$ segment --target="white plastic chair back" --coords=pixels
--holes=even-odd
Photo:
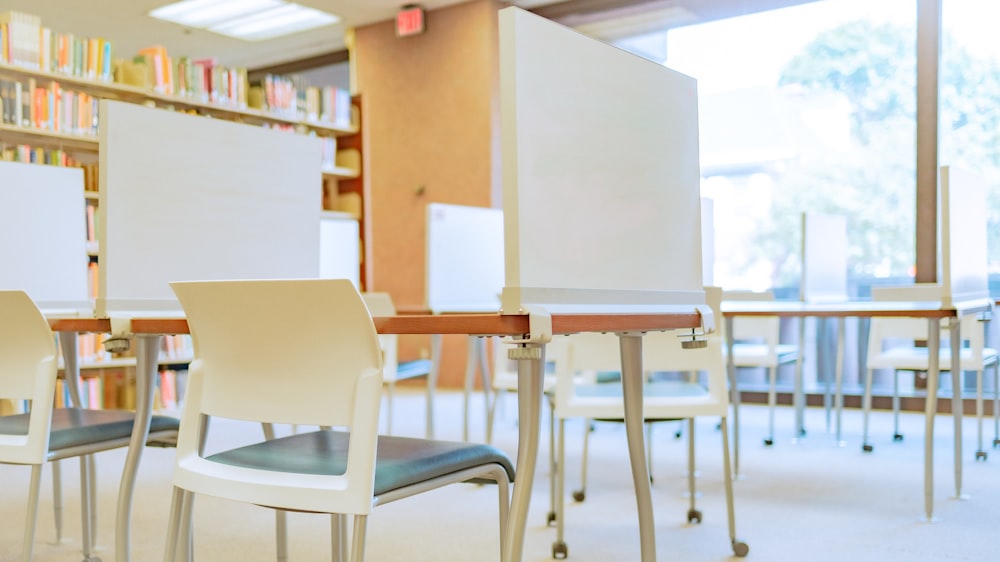
[[[354,285],[346,279],[209,281],[171,283],[188,319],[194,346],[194,359],[190,366],[188,394],[178,442],[174,483],[189,490],[205,490],[204,482],[227,488],[222,493],[231,498],[273,506],[343,513],[367,514],[371,511],[381,387],[381,351],[370,313]],[[346,472],[342,475],[296,475],[221,465],[200,457],[207,415],[258,422],[343,427],[351,429]],[[283,482],[268,493],[269,482]]]
[[[734,342],[747,344],[740,346],[734,350],[734,362],[736,366],[776,367],[779,363],[780,321],[779,316],[742,316],[732,320]],[[774,300],[774,295],[772,291],[759,291],[727,290],[723,293],[723,300]]]
[[[50,426],[57,373],[58,357],[54,337],[45,318],[30,297],[24,291],[0,291],[0,397],[18,400],[30,400],[31,408],[28,433],[24,435],[0,434],[0,461],[11,463],[40,464],[46,461],[49,445]]]
[[[383,382],[390,383],[396,381],[398,364],[398,336],[394,334],[379,334],[378,339],[383,353]],[[395,316],[396,310],[390,294],[385,292],[365,292],[362,296],[370,312],[373,317],[382,317]]]
[[[678,383],[677,393],[644,395],[643,412],[646,418],[689,417],[711,415],[725,416],[729,402],[721,333],[717,330],[706,335],[706,346],[702,348],[682,349],[681,341],[691,335],[687,330],[646,333],[642,338],[643,367],[646,372],[659,371],[707,371],[707,387],[700,392],[693,387],[698,383]],[[556,362],[556,415],[561,418],[570,417],[620,418],[625,415],[620,393],[612,396],[599,396],[577,393],[578,386],[588,378],[580,376],[581,372],[621,371],[620,338],[615,334],[583,333],[553,338],[552,353],[546,356]],[[706,292],[707,301],[718,319],[721,293],[717,288],[707,287]]]

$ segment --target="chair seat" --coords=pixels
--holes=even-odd
[[[71,448],[85,446],[116,439],[130,439],[135,417],[133,412],[118,410],[97,410],[74,408],[53,409],[49,448],[50,454]],[[0,433],[15,435],[27,435],[30,414],[18,414],[9,416],[0,417]],[[150,425],[150,433],[177,431],[179,427],[179,419],[167,416],[153,416]]]
[[[383,435],[378,436],[374,491],[375,496],[487,463],[499,464],[506,472],[511,482],[514,477],[514,468],[506,454],[495,447],[483,444],[430,440]],[[345,472],[350,433],[341,431],[314,431],[280,438],[222,452],[206,457],[211,461],[244,468],[315,475],[339,475]]]
[[[769,356],[769,348],[766,344],[737,343],[733,344],[733,352],[734,366],[753,366],[758,367],[775,366],[796,361],[798,354],[797,346],[790,344],[777,344],[774,348],[774,356],[773,361],[764,362]],[[728,352],[723,346],[723,354]]]
[[[929,357],[928,349],[924,347],[898,347],[888,349],[876,355],[869,357],[867,364],[869,369],[887,369],[923,371],[928,369]],[[962,348],[960,352],[961,369],[966,370],[981,370],[984,365],[988,365],[998,362],[998,352],[992,348],[983,348],[982,363],[973,362],[972,348]],[[943,371],[951,370],[951,350],[946,347],[941,347],[939,355],[939,369]]]
[[[400,381],[429,375],[432,367],[432,361],[428,359],[420,359],[409,361],[399,362],[397,366],[395,380]]]

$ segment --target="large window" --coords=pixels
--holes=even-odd
[[[795,288],[799,282],[800,216],[806,211],[842,214],[849,218],[850,276],[855,285],[913,278],[915,258],[915,152],[916,0],[824,0],[784,9],[673,29],[668,32],[666,65],[699,79],[703,195],[715,199],[715,284],[736,288]],[[944,0],[941,82],[941,164],[961,165],[979,172],[996,185],[1000,169],[1000,79],[996,61],[1000,46],[989,26],[999,14],[983,14],[999,8],[974,0]],[[991,245],[992,270],[1000,273],[1000,244]]]

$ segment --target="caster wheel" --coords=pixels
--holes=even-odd
[[[702,523],[702,514],[700,510],[693,509],[689,509],[687,513],[687,519],[689,523]]]
[[[869,444],[863,444],[862,449],[863,452],[869,453],[873,451],[873,445]]]
[[[764,438],[763,442],[765,446],[772,446],[774,443],[773,438],[768,437],[770,438]]]
[[[987,454],[984,450],[980,450],[975,453],[975,459],[976,461],[983,460],[983,461],[987,460]]]
[[[550,511],[547,515],[546,524],[548,526],[552,526],[552,525],[556,520],[556,515],[554,512]]]
[[[995,448],[1000,447],[1000,439],[994,439],[993,442],[993,447]]]
[[[577,490],[572,493],[572,495],[573,499],[577,502],[581,502],[585,500],[585,491],[583,490]]]
[[[552,546],[552,559],[566,559],[568,555],[568,551],[567,546],[564,542],[555,542]]]
[[[732,544],[733,548],[734,555],[738,557],[746,557],[749,552],[749,546],[745,542],[734,540]]]
[[[901,442],[904,438],[902,434],[898,433],[897,433],[893,435],[893,441],[897,442]]]
[[[807,432],[805,428],[803,428],[799,430],[799,436],[801,437],[805,437],[807,433]]]
[[[682,435],[682,432],[678,431],[676,433],[675,431],[674,438],[677,439],[681,439]]]

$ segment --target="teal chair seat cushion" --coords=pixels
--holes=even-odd
[[[118,410],[97,410],[74,408],[53,409],[49,450],[54,452],[73,447],[89,445],[113,439],[128,439],[131,435],[135,417],[133,412]],[[0,433],[14,435],[27,435],[29,414],[18,414],[0,417]],[[155,433],[178,430],[179,420],[173,417],[156,415],[151,418],[150,433]]]
[[[417,360],[399,362],[397,365],[396,380],[404,380],[429,375],[432,365],[432,361],[428,359],[421,359]]]
[[[514,477],[514,468],[508,456],[494,446],[483,444],[430,440],[382,435],[378,437],[374,490],[374,495],[378,496],[391,491],[465,469],[493,462],[503,467],[512,482]],[[349,432],[324,430],[297,434],[230,450],[208,456],[207,460],[240,467],[303,474],[338,475],[345,473]]]

